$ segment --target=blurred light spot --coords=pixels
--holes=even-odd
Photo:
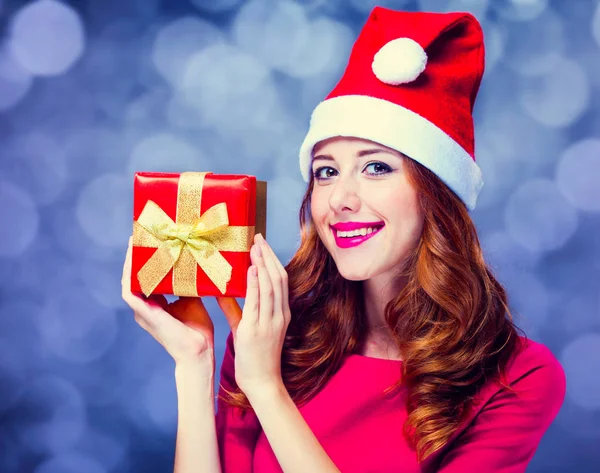
[[[242,0],[209,0],[211,1],[203,0],[190,0],[190,2],[200,10],[206,11],[214,13],[218,13],[227,11],[231,10],[239,4]]]
[[[302,6],[294,2],[284,1],[274,4],[264,0],[252,0],[241,8],[234,22],[233,35],[238,47],[250,53],[264,63],[293,77],[301,78],[316,75],[332,68],[337,68],[339,63],[346,63],[347,57],[340,54],[340,44],[353,41],[354,36],[347,26],[322,17],[310,23]]]
[[[307,131],[292,123],[285,132],[278,135],[278,139],[276,140],[277,148],[275,152],[275,167],[270,167],[275,175],[274,177],[287,177],[296,180],[301,180],[301,176],[299,168],[296,164],[298,159],[298,151]]]
[[[76,453],[65,453],[46,460],[36,468],[34,473],[108,473],[108,469],[103,466],[100,462],[92,458]]]
[[[452,12],[468,12],[472,14],[477,17],[480,22],[484,22],[491,0],[450,0],[447,7],[447,11]]]
[[[108,119],[100,121],[95,117],[91,120],[76,124],[78,127],[89,124],[94,125],[104,124],[109,125],[120,125],[123,112],[127,103],[140,92],[140,85],[138,81],[140,56],[139,45],[123,45],[113,38],[109,38],[94,41],[82,59],[81,66],[77,67],[74,72],[67,77],[75,76],[75,87],[84,87],[92,96],[95,113]]]
[[[222,44],[216,44],[208,47],[194,55],[187,64],[183,82],[186,98],[200,108],[209,107],[208,116],[217,114],[222,115],[227,115],[238,97],[255,91],[270,79],[269,70],[251,56],[228,45]],[[222,110],[213,110],[214,104],[230,105],[228,109]]]
[[[173,366],[168,366],[154,370],[143,389],[143,400],[148,416],[156,426],[163,432],[170,433],[176,429],[177,419],[177,396],[173,370]]]
[[[0,112],[4,112],[9,110],[20,102],[25,96],[31,87],[32,81],[32,77],[13,57],[4,44],[0,48]]]
[[[482,235],[481,239],[486,261],[493,269],[501,273],[505,270],[526,269],[533,269],[541,259],[542,253],[534,251],[517,243],[504,231],[496,231],[492,233]],[[502,279],[509,279],[505,277]]]
[[[300,78],[315,76],[321,76],[329,71],[339,71],[346,65],[348,54],[351,48],[354,37],[352,30],[345,25],[326,18],[321,17],[312,22],[309,26],[310,30],[306,43],[293,54],[288,55],[288,64],[282,70],[293,77]]]
[[[510,196],[504,215],[505,225],[512,238],[525,247],[533,251],[548,251],[555,250],[561,247],[569,240],[576,230],[578,225],[578,217],[575,210],[562,196],[552,181],[537,179],[526,182]]]
[[[493,205],[504,199],[505,191],[510,188],[511,183],[516,177],[515,166],[511,162],[507,162],[502,154],[495,154],[494,144],[489,140],[487,136],[482,136],[482,139],[477,141],[477,163],[483,173],[484,185],[478,198],[477,203],[477,209],[480,210]],[[506,153],[510,149],[510,144],[499,153]],[[496,137],[492,135],[489,138],[492,139]],[[500,167],[503,172],[498,172]]]
[[[548,164],[554,162],[557,158],[561,149],[565,146],[566,138],[562,133],[553,133],[549,135],[547,129],[523,113],[518,113],[512,109],[511,99],[502,95],[509,108],[500,110],[490,107],[495,111],[485,117],[485,121],[476,128],[477,156],[477,161],[483,173],[485,183],[477,204],[478,209],[484,209],[494,205],[506,202],[508,196],[516,186],[528,178],[537,177]]]
[[[600,212],[600,139],[584,139],[573,144],[563,152],[557,167],[556,176],[558,188],[570,203],[579,209],[589,211]]]
[[[491,106],[490,110],[476,132],[476,136],[488,151],[493,153],[497,176],[492,177],[504,190],[509,183],[511,189],[515,183],[537,176],[546,169],[549,163],[554,163],[561,151],[568,143],[564,134],[556,132],[549,133],[548,128],[542,125],[516,107],[513,90],[498,95],[498,109]],[[484,180],[490,176],[484,175]]]
[[[585,409],[574,403],[569,401],[569,397],[568,393],[570,386],[570,379],[567,377],[567,402],[564,403],[556,419],[555,423],[565,430],[566,435],[576,441],[581,440],[587,443],[591,441],[600,441],[600,410],[593,410]],[[570,465],[567,461],[564,465]]]
[[[81,394],[75,386],[65,379],[51,375],[45,375],[34,380],[24,388],[21,394],[17,408],[22,414],[20,421],[15,427],[18,439],[22,446],[32,452],[38,453],[63,452],[69,450],[78,440],[86,424],[86,415],[85,404]]]
[[[218,134],[222,141],[235,150],[234,155],[250,158],[248,162],[256,169],[270,157],[263,153],[264,137],[259,134],[261,130],[269,131],[274,127],[281,126],[278,122],[282,109],[279,102],[279,98],[268,69],[251,56],[227,45],[214,45],[191,57],[184,79],[183,97],[198,110],[203,125],[212,127]],[[222,162],[219,166],[227,166],[228,162]],[[253,154],[257,149],[262,152]]]
[[[41,0],[29,3],[16,13],[11,24],[10,47],[15,57],[25,69],[36,75],[52,76],[64,73],[79,59],[84,49],[84,31],[82,22],[76,11],[66,4],[53,0]]]
[[[500,17],[505,20],[528,21],[536,18],[544,12],[548,4],[548,0],[493,0],[490,5]]]
[[[100,246],[116,248],[126,248],[128,236],[132,233],[132,224],[133,212],[132,208],[133,178],[127,179],[121,175],[113,174],[106,174],[98,177],[86,185],[82,190],[77,203],[77,219],[80,225],[89,238],[96,244]]]
[[[0,180],[0,214],[0,258],[17,258],[25,252],[38,235],[40,218],[37,207],[30,196],[25,190],[14,184],[4,180]]]
[[[80,224],[77,217],[77,201],[73,199],[54,210],[51,221],[49,222],[53,244],[61,252],[70,257],[72,261],[78,261],[84,258],[93,259],[97,261],[104,261],[118,253],[124,253],[127,246],[127,238],[123,237],[122,245],[113,247],[101,246],[96,245],[89,237]],[[48,255],[45,260],[50,268],[57,260]],[[130,229],[128,234],[132,234]]]
[[[10,158],[0,164],[0,169],[5,179],[10,178],[29,192],[33,197],[35,201],[41,204],[51,204],[63,192],[67,184],[68,171],[66,165],[64,151],[55,138],[49,132],[36,131],[29,133],[23,133],[15,136],[14,140],[5,144],[1,153]]]
[[[122,354],[123,359],[127,359],[128,363],[124,364],[120,369],[119,378],[119,405],[123,407],[124,414],[141,428],[147,430],[160,430],[155,419],[151,418],[147,405],[148,395],[152,398],[153,394],[148,393],[148,383],[157,373],[166,373],[169,369],[171,373],[171,380],[166,382],[171,384],[171,388],[175,389],[173,373],[173,360],[160,343],[141,327],[133,321],[133,312],[129,309],[130,325],[133,329],[129,331],[130,342],[126,345],[126,349]],[[156,418],[160,425],[161,413],[157,413]],[[176,408],[176,403],[174,399],[171,408]],[[158,389],[167,388],[168,386],[156,388]]]
[[[591,410],[600,409],[600,378],[592,375],[600,364],[600,333],[590,333],[581,336],[571,342],[563,349],[560,360],[564,368],[568,381],[569,379],[567,394],[570,399],[576,404],[582,408]]]
[[[600,46],[600,2],[597,2],[594,14],[592,20],[592,33],[595,40],[599,48]]]
[[[521,75],[539,75],[554,69],[558,60],[565,51],[566,47],[564,24],[559,16],[553,11],[549,9],[532,21],[506,24],[508,30],[505,54],[503,58],[504,62]]]
[[[43,237],[37,238],[24,255],[19,259],[18,264],[13,270],[10,280],[11,285],[21,291],[25,291],[29,293],[32,300],[39,301],[43,296],[43,292],[52,284],[55,277],[61,272],[71,269],[73,266],[72,261],[67,258],[58,251],[54,240],[45,235]]]
[[[86,455],[89,459],[94,459],[109,471],[114,471],[116,468],[125,458],[130,444],[130,440],[128,432],[114,427],[110,433],[88,426],[84,431],[77,445],[77,452]],[[81,473],[88,470],[82,470]]]
[[[120,278],[116,276],[122,271],[121,267],[124,261],[126,249],[123,249],[122,261],[112,258],[108,258],[103,261],[99,261],[87,258],[81,262],[81,272],[82,278],[89,292],[97,303],[105,307],[115,309],[122,308],[123,302],[121,294],[121,282]]]
[[[484,37],[485,35],[485,70],[489,77],[489,75],[499,61],[504,57],[505,53],[506,36],[505,31],[500,28],[495,24],[489,23],[485,25]]]
[[[579,64],[569,59],[562,58],[557,60],[552,70],[540,77],[533,78],[526,81],[524,89],[521,93],[521,103],[526,111],[536,120],[549,127],[564,127],[573,124],[583,113],[589,105],[590,91],[589,82],[585,73]]]
[[[87,363],[103,356],[115,340],[117,329],[116,312],[96,303],[83,285],[73,283],[65,287],[63,292],[53,291],[49,293],[43,309],[38,317],[39,331],[46,346],[58,357],[76,363]]]
[[[505,270],[502,273],[502,282],[505,286],[509,295],[509,303],[513,317],[518,326],[524,330],[528,335],[534,338],[539,330],[544,328],[547,324],[546,320],[548,315],[550,299],[548,292],[541,280],[532,273],[520,270]]]
[[[136,145],[132,153],[131,159],[128,166],[128,172],[132,175],[137,171],[168,172],[181,172],[195,170],[208,170],[209,162],[204,156],[201,150],[193,146],[186,141],[176,136],[169,133],[159,133],[147,136]],[[133,187],[133,179],[130,186]]]
[[[431,12],[469,12],[483,20],[486,14],[490,0],[452,0],[445,2],[441,2],[438,0],[418,0],[419,9],[422,11]],[[395,8],[395,2],[394,4],[392,8]]]
[[[185,69],[186,64],[192,55],[212,44],[224,42],[223,33],[211,23],[195,17],[183,17],[169,23],[160,30],[155,41],[152,53],[152,58],[155,66],[162,75],[175,87],[180,87]]]
[[[112,172],[122,169],[123,157],[126,153],[127,140],[117,130],[104,126],[85,126],[71,129],[65,142],[64,151],[71,181],[81,181],[86,182],[91,178],[101,174]]]
[[[407,4],[409,0],[350,0],[350,5],[360,13],[369,14],[372,9],[376,6],[379,6],[392,8],[399,9]]]
[[[19,393],[25,384],[30,380],[32,375],[44,367],[44,363],[40,340],[36,325],[36,315],[41,311],[41,304],[33,301],[33,297],[28,299],[14,297],[3,301],[0,306],[0,363],[0,414],[10,411],[17,400]],[[14,355],[20,353],[19,357]],[[22,349],[27,346],[27,350]]]
[[[587,294],[583,294],[574,296],[570,290],[567,296],[560,304],[562,317],[559,322],[562,335],[569,335],[573,336],[600,330],[599,302],[597,293],[593,298]]]
[[[291,247],[295,248],[300,244],[299,210],[305,191],[306,184],[299,179],[294,179],[284,176],[270,180],[267,198],[267,203],[268,207],[267,212],[268,217],[267,222],[268,226],[267,230],[270,244],[275,252],[285,252]]]
[[[167,105],[167,118],[170,124],[174,127],[186,130],[190,130],[201,129],[206,126],[201,109],[195,106],[191,103],[187,101],[183,94],[175,93]]]

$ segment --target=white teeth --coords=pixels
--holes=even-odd
[[[357,229],[352,231],[336,231],[337,237],[345,237],[364,236],[373,232],[376,231],[376,228],[370,227],[366,228]]]

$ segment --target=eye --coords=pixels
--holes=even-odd
[[[392,171],[392,168],[386,164],[381,162],[371,162],[366,165],[364,169],[368,169],[369,167],[373,167],[373,172],[367,172],[368,175],[375,176],[386,174]],[[323,166],[316,169],[313,173],[314,178],[318,181],[327,180],[333,176],[332,172],[335,173],[338,171],[329,166]],[[325,175],[322,174],[322,171],[327,171]]]
[[[371,166],[374,166],[374,170],[379,169],[379,171],[371,172],[367,174],[374,175],[378,175],[385,174],[389,172],[391,172],[392,169],[387,165],[381,162],[373,162],[366,165],[365,170]]]
[[[325,177],[320,173],[324,170],[328,170],[335,171],[334,169],[328,166],[324,166],[317,168],[313,173],[314,178],[317,180],[327,179],[328,178],[332,176],[330,174]]]

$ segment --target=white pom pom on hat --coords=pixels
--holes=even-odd
[[[427,55],[423,47],[413,40],[409,38],[404,37],[395,39],[386,43],[375,55],[372,64],[372,69],[376,77],[381,81],[387,84],[394,85],[398,85],[412,82],[425,70],[427,62]]]

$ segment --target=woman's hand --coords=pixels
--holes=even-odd
[[[259,233],[255,238],[251,253],[252,266],[248,270],[247,291],[241,319],[237,324],[231,325],[232,315],[227,316],[233,332],[235,355],[235,375],[237,384],[248,398],[255,392],[283,385],[281,370],[281,355],[286,332],[291,318],[288,296],[288,284],[287,273],[273,251]],[[225,313],[232,312],[220,305]],[[253,268],[257,268],[257,276],[253,274]]]
[[[133,310],[136,322],[158,341],[162,345],[178,364],[192,364],[199,365],[206,370],[205,374],[214,376],[215,363],[214,358],[214,327],[209,315],[200,298],[182,297],[169,304],[163,295],[152,295],[146,299],[143,295],[133,294],[130,289],[132,242],[130,238],[123,270],[122,281],[122,297]],[[236,319],[241,318],[240,311],[235,310],[234,304],[238,306],[234,298],[220,298],[219,305],[228,309],[226,314],[230,324],[236,323]]]

